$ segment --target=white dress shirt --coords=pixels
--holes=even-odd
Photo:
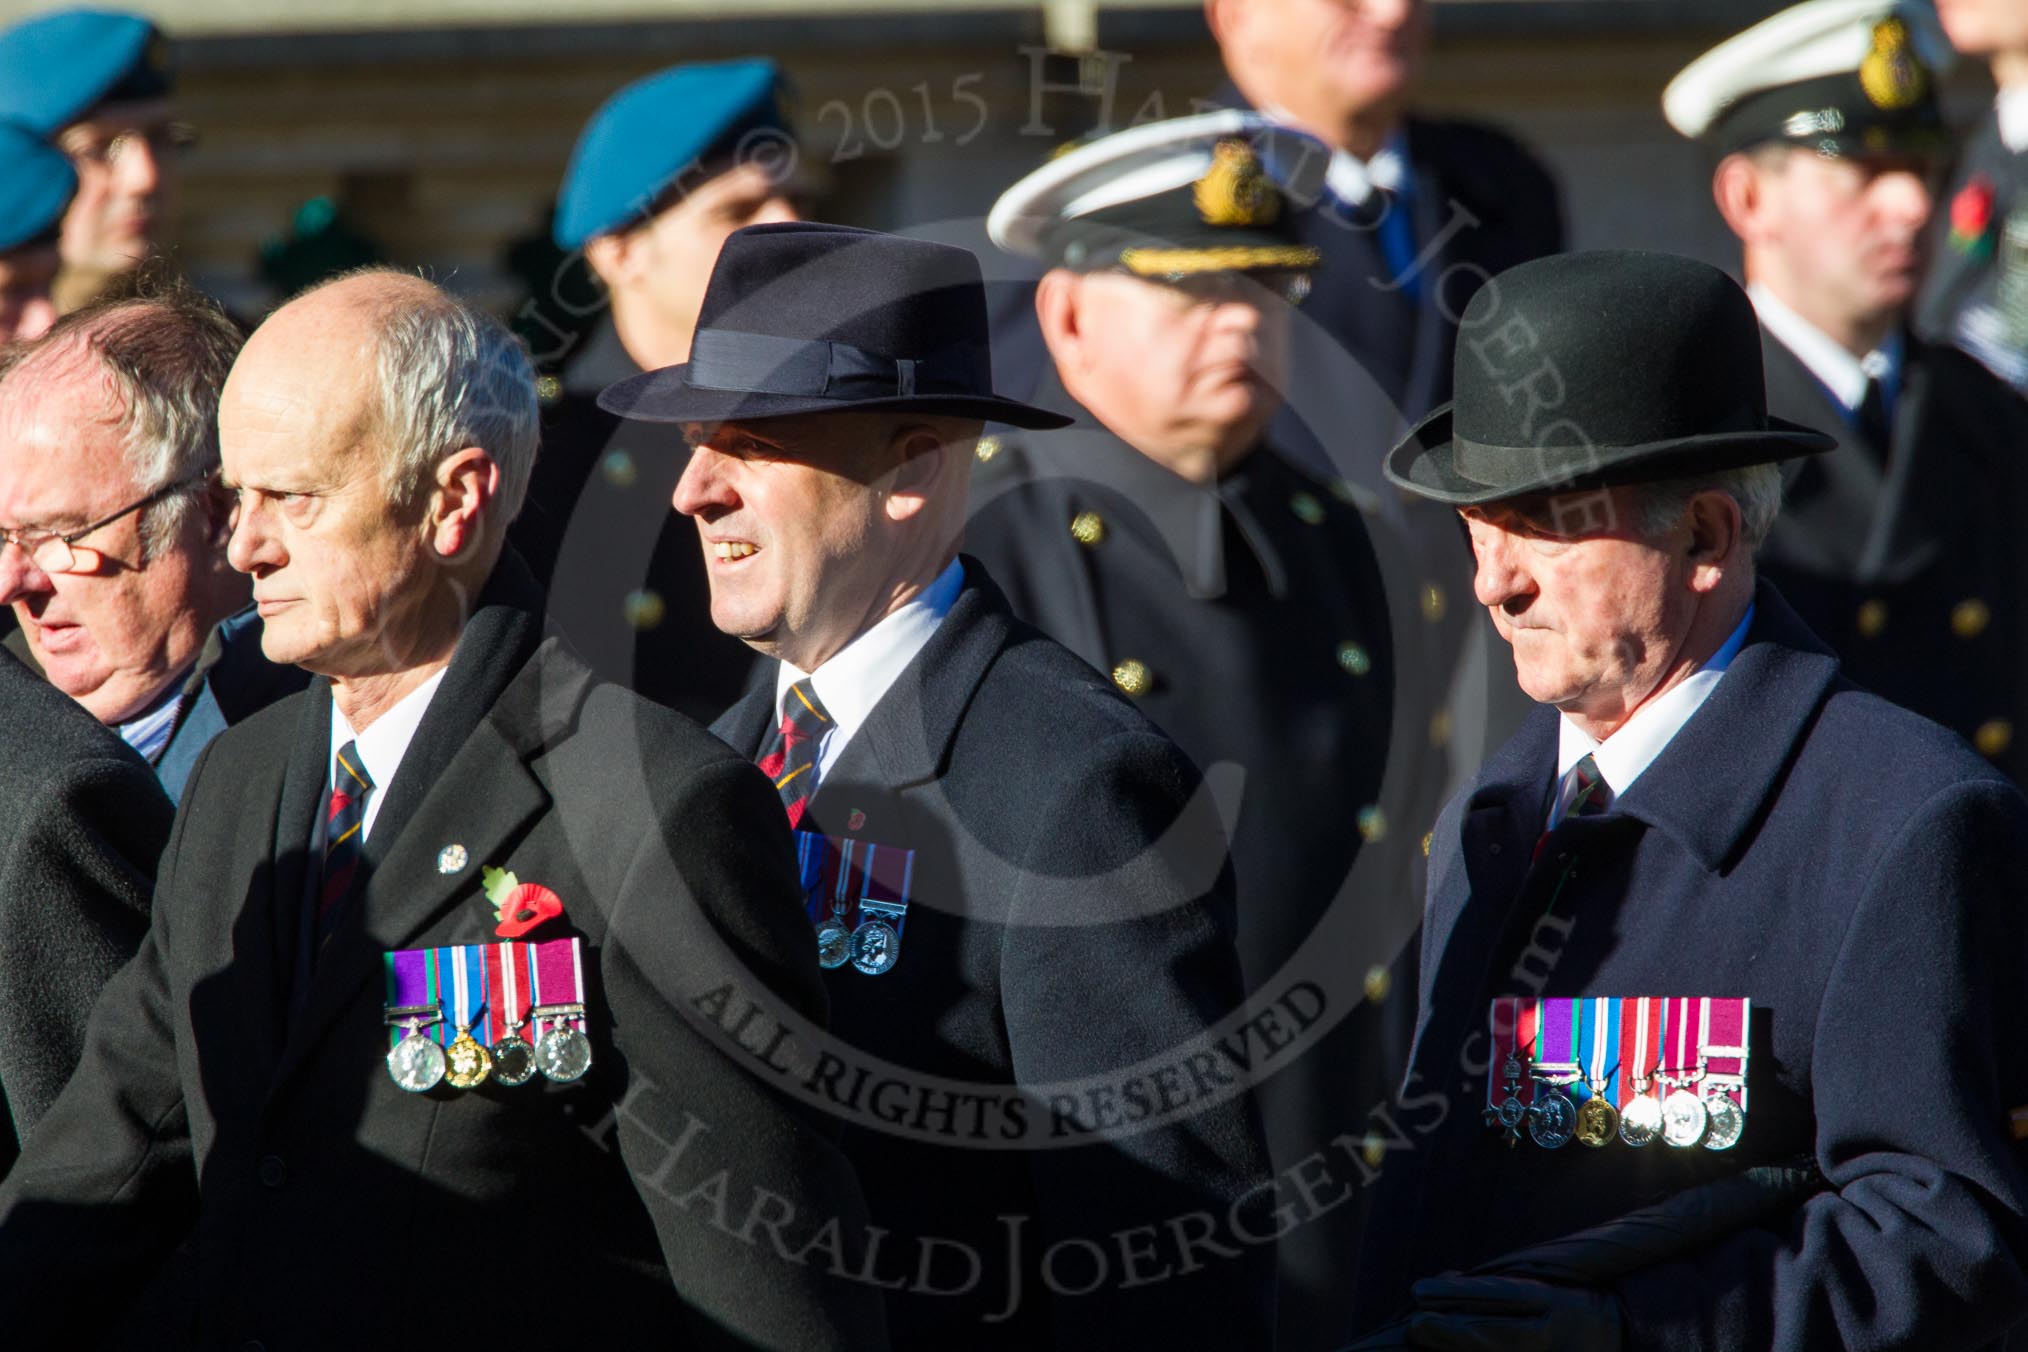
[[[327,794],[335,780],[337,752],[349,741],[356,742],[356,752],[374,789],[369,793],[361,824],[361,841],[369,838],[382,803],[435,692],[441,684],[447,668],[436,673],[377,718],[364,732],[355,734],[334,700],[332,705],[329,758],[327,765]]]
[[[1847,414],[1855,414],[1863,400],[1869,379],[1881,381],[1883,397],[1891,404],[1899,388],[1903,344],[1899,331],[1891,332],[1884,344],[1859,358],[1794,311],[1762,285],[1756,282],[1747,289],[1762,324],[1827,388]]]
[[[1998,132],[2002,142],[2008,150],[2017,154],[2028,149],[2028,83],[2000,89],[1995,102]]]
[[[1560,720],[1558,784],[1586,754],[1592,755],[1607,788],[1615,799],[1625,792],[1705,702],[1744,643],[1755,609],[1750,604],[1744,617],[1719,650],[1680,684],[1646,704],[1603,742],[1596,741],[1564,715]],[[1552,806],[1550,825],[1554,825],[1556,812]]]
[[[819,785],[835,764],[850,740],[892,684],[931,639],[963,588],[963,566],[954,559],[926,589],[847,644],[813,675],[784,662],[779,665],[775,706],[777,721],[790,685],[811,678],[819,701],[832,721],[819,744],[816,765]]]

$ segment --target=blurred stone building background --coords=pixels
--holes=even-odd
[[[285,236],[304,203],[324,198],[391,263],[428,268],[439,280],[512,316],[528,291],[521,274],[544,271],[548,208],[576,134],[593,108],[624,82],[674,62],[766,53],[784,64],[796,88],[803,160],[824,219],[971,240],[995,195],[1062,141],[1094,128],[1184,113],[1221,78],[1200,7],[1064,0],[1023,7],[964,0],[195,0],[128,0],[174,38],[182,109],[201,137],[187,159],[177,235],[183,268],[243,315],[257,316],[278,298],[259,265],[262,244]],[[1766,0],[1434,0],[1434,40],[1419,102],[1426,109],[1500,122],[1525,136],[1561,173],[1573,246],[1646,246],[1732,263],[1733,249],[1709,201],[1707,162],[1662,123],[1658,94],[1669,77],[1707,44],[1781,7]],[[1983,72],[1960,70],[1951,93],[1960,108],[1981,101]],[[0,21],[56,6],[0,0]],[[1046,45],[1091,55],[1045,57]]]

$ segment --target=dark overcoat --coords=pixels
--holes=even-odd
[[[851,1125],[844,1144],[862,1178],[873,1219],[907,1253],[927,1240],[983,1257],[983,1274],[965,1283],[965,1257],[890,1295],[888,1314],[898,1348],[1267,1347],[1272,1323],[1273,1257],[1265,1145],[1243,1070],[1203,1039],[1241,1001],[1223,831],[1192,764],[1094,670],[1011,615],[1000,591],[969,558],[964,589],[932,638],[884,695],[816,790],[803,828],[918,851],[900,961],[878,977],[844,966],[828,972],[833,1028],[841,1042],[903,1068],[903,1079],[944,1076],[990,1098],[1009,1088],[1100,1081],[1071,1095],[1075,1104],[1036,1103],[1021,1137],[995,1112],[975,1134],[971,1115],[940,1140]],[[756,756],[773,717],[773,666],[766,681],[714,726],[737,750]],[[1132,1094],[1167,1086],[1181,1108],[1162,1124]],[[1178,1251],[1172,1220],[1193,1235],[1209,1224],[1219,1250]],[[993,1149],[993,1139],[1030,1142],[1022,1149]],[[1162,1073],[1146,1080],[1135,1069],[1152,1060]]]
[[[1901,389],[1893,410],[1891,445],[1875,446],[1845,418],[1828,390],[1788,348],[1763,331],[1769,411],[1837,437],[1839,449],[1784,465],[1784,506],[1760,555],[1761,574],[1776,584],[1808,626],[1839,654],[1847,674],[1860,685],[1955,730],[2021,784],[2028,773],[2028,551],[2019,547],[2018,526],[2028,508],[2028,403],[1956,349],[1906,337]]]
[[[328,775],[330,692],[324,680],[219,736],[193,775],[164,859],[149,938],[95,1010],[81,1067],[0,1192],[0,1298],[13,1348],[87,1345],[186,1236],[201,1346],[376,1347],[418,1331],[456,1329],[459,1339],[533,1347],[602,1346],[652,1330],[668,1346],[846,1348],[881,1344],[878,1300],[866,1289],[783,1257],[829,1217],[860,1234],[857,1183],[821,1124],[790,1106],[688,1002],[728,982],[818,1020],[824,1007],[776,797],[764,779],[693,723],[601,682],[540,626],[533,585],[511,552],[496,571],[386,795],[365,850],[364,874],[304,988],[291,992],[300,929],[317,877],[305,854]],[[405,1093],[387,1074],[383,955],[391,950],[496,941],[494,907],[480,889],[485,865],[552,888],[564,909],[526,939],[582,938],[593,1068],[582,1081]],[[791,1212],[782,1229],[739,1232],[763,1191]],[[180,1331],[155,1328],[146,1343],[173,1347]]]
[[[1916,311],[1916,324],[1932,341],[1960,346],[1987,364],[1998,377],[2018,390],[2028,391],[2028,316],[2022,312],[2023,287],[2028,287],[2028,253],[2021,244],[2022,229],[2028,226],[2028,157],[2008,147],[2001,135],[1997,109],[1989,106],[1964,142],[1945,194],[1937,199],[1938,220],[1931,233],[1931,253]],[[2011,223],[2016,238],[2011,245],[2006,236]]]
[[[1361,1327],[1396,1314],[1414,1279],[1477,1264],[1756,1164],[1805,1159],[1822,1171],[1823,1189],[1793,1213],[1619,1282],[1631,1348],[1762,1349],[1980,1348],[2028,1311],[2028,1175],[2008,1131],[2008,1109],[2028,1101],[2028,994],[2021,880],[2028,868],[2028,801],[1949,733],[1856,687],[1765,581],[1746,644],[1701,708],[1605,815],[1565,819],[1537,853],[1555,778],[1559,716],[1544,707],[1447,810],[1433,840],[1417,1037],[1359,1274]],[[1749,996],[1749,1110],[1743,1139],[1731,1150],[1509,1145],[1485,1125],[1488,1002],[1499,996]]]
[[[133,955],[145,936],[156,865],[169,833],[174,809],[142,758],[82,707],[5,652],[0,652],[0,886],[0,1105],[0,1175],[70,1077],[83,1047],[87,1017],[107,980]]]

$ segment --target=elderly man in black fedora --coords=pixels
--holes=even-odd
[[[1980,1347],[2028,1313],[2028,1178],[2008,1132],[2010,1109],[2028,1101],[2022,876],[2028,869],[2028,801],[1953,734],[1856,687],[1753,564],[1779,505],[1777,461],[1829,450],[1832,439],[1766,414],[1755,316],[1745,293],[1715,268],[1666,255],[1592,252],[1536,262],[1502,273],[1467,308],[1456,366],[1457,396],[1391,454],[1388,473],[1406,490],[1457,507],[1472,538],[1478,599],[1514,650],[1520,686],[1542,707],[1446,811],[1433,832],[1411,1084],[1425,1105],[1385,1164],[1358,1281],[1363,1347],[1610,1349]]]
[[[729,237],[712,277],[688,363],[615,384],[602,400],[621,416],[682,425],[693,451],[673,503],[697,522],[716,623],[767,656],[762,684],[714,726],[773,777],[798,838],[836,1035],[805,1080],[848,1124],[846,1142],[893,1266],[888,1319],[898,1348],[1267,1346],[1272,1324],[1274,1216],[1247,1065],[1263,1045],[1242,1020],[1224,830],[1192,764],[1094,669],[1019,621],[976,561],[958,556],[969,468],[982,420],[1052,428],[1062,417],[994,395],[978,261],[960,249],[827,225],[753,226]],[[1260,1013],[1284,1047],[1311,1006]]]

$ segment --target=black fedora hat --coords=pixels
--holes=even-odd
[[[1750,300],[1730,276],[1710,265],[1665,253],[1598,251],[1554,256],[1513,267],[1483,285],[1463,311],[1454,363],[1454,400],[1430,413],[1386,459],[1385,474],[1399,487],[1426,498],[1465,506],[1541,492],[1653,481],[1777,461],[1834,449],[1833,437],[1767,414],[1759,327]]]
[[[1037,430],[1067,426],[1070,418],[993,394],[986,299],[977,259],[961,248],[846,227],[795,222],[749,226],[728,236],[708,282],[688,362],[622,380],[600,393],[599,406],[625,418],[662,422],[720,422],[838,411],[910,411],[994,421]]]

